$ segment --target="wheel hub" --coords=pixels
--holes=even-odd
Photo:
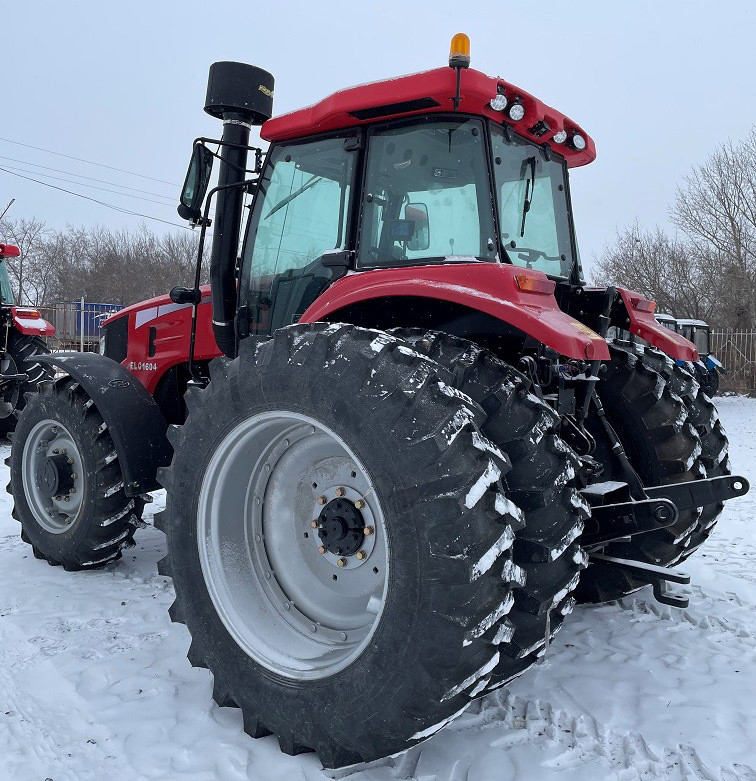
[[[37,483],[41,494],[47,498],[51,498],[63,495],[68,495],[74,486],[75,479],[72,464],[66,454],[59,453],[38,460],[36,471]]]
[[[364,541],[365,522],[361,513],[352,501],[342,498],[336,498],[329,502],[323,509],[318,519],[318,536],[328,552],[340,556],[351,556],[360,550]]]

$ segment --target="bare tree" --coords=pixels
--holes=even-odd
[[[636,224],[619,232],[615,241],[607,247],[598,263],[595,280],[604,284],[617,284],[637,290],[657,300],[660,311],[668,311],[677,316],[705,319],[717,328],[756,328],[756,128],[743,142],[723,144],[704,164],[694,167],[678,189],[675,202],[670,211],[673,222],[680,229],[681,237],[672,237],[658,228],[647,230]]]
[[[48,294],[52,277],[53,263],[52,259],[46,251],[46,244],[52,233],[45,223],[35,218],[27,219],[16,219],[7,217],[0,221],[0,241],[18,246],[21,252],[19,257],[5,260],[15,293],[16,303],[23,304],[39,305],[45,301]]]

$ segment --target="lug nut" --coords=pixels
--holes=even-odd
[[[326,548],[323,546],[319,546],[318,550],[320,554],[325,554],[326,552]]]
[[[69,494],[73,494],[77,492],[76,491],[75,487],[73,487],[69,490]]]
[[[76,473],[72,473],[71,478],[75,480],[79,478],[78,477]]]
[[[337,564],[340,568],[347,566],[347,559],[342,557],[338,559]]]
[[[360,499],[359,499],[354,502],[354,504],[355,508],[359,510],[364,508],[366,504],[364,500]]]
[[[370,536],[374,533],[374,529],[372,526],[368,526],[364,528],[363,533],[366,536]]]
[[[346,493],[346,490],[342,487],[338,487],[335,492],[337,497],[344,497]]]
[[[313,528],[318,528],[319,524],[318,520],[316,519],[315,519],[310,522],[310,526]]]
[[[325,496],[319,496],[317,499],[317,504],[321,505],[325,505],[327,502],[327,500]]]
[[[365,559],[367,555],[365,551],[364,550],[360,550],[355,554],[357,559],[361,561]]]
[[[68,464],[71,465],[73,465],[74,461],[70,458],[68,460]]]

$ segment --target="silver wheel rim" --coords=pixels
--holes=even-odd
[[[198,502],[198,545],[203,576],[218,615],[237,644],[258,663],[284,677],[299,679],[324,678],[346,668],[364,651],[380,621],[388,579],[388,548],[383,513],[367,472],[340,436],[312,418],[286,411],[271,411],[254,416],[236,426],[219,445],[205,471]],[[368,531],[353,554],[340,555],[324,546],[315,525],[326,507],[338,507],[337,500],[346,500],[358,509]]]
[[[82,458],[74,439],[69,430],[58,421],[46,418],[35,425],[25,440],[22,453],[22,479],[25,497],[32,513],[40,525],[47,531],[53,534],[60,534],[69,530],[79,515],[83,499],[83,465]],[[73,476],[71,485],[55,496],[48,495],[39,479],[39,469],[42,464],[52,457],[64,459]]]

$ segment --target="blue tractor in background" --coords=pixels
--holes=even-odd
[[[702,389],[709,397],[714,396],[718,392],[720,374],[727,373],[719,360],[711,354],[710,343],[710,327],[706,322],[696,319],[676,318],[668,314],[658,313],[654,316],[658,322],[665,327],[680,334],[687,339],[695,344],[699,353],[699,361],[693,365],[694,374]],[[676,361],[680,365],[685,365],[684,361]]]
[[[713,397],[717,392],[719,387],[720,375],[726,372],[721,362],[711,353],[710,342],[710,326],[702,320],[678,318],[676,322],[678,332],[687,339],[695,344],[698,350],[700,359],[695,366],[697,380],[706,394]],[[661,321],[658,315],[657,320]]]

